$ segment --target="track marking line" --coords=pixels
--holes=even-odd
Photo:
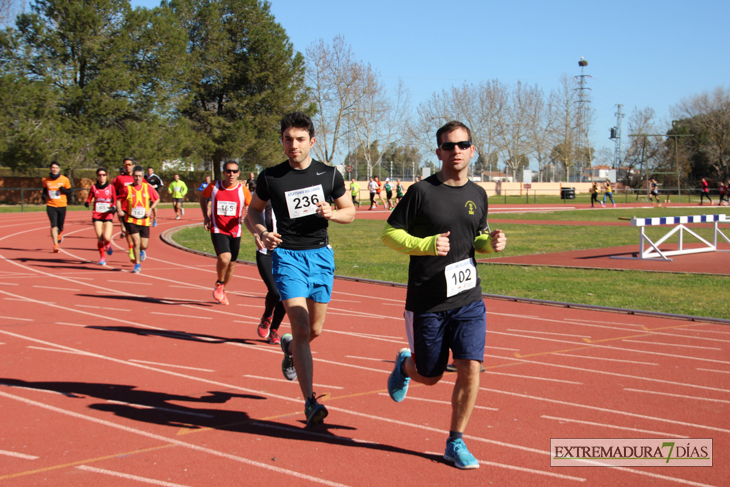
[[[156,406],[143,405],[121,401],[115,400],[107,400],[108,403],[124,405],[131,406],[140,409],[146,409],[170,412],[178,414],[185,415],[208,418],[215,418],[215,416],[207,414],[184,411],[168,408]]]
[[[257,326],[260,322],[260,320],[256,320],[254,321],[253,319],[249,321],[233,320],[231,320],[235,323],[250,324],[257,324]]]
[[[479,464],[500,468],[525,472],[533,474],[549,476],[550,477],[559,478],[565,480],[571,480],[581,482],[585,481],[588,479],[560,474],[539,470],[516,466],[508,464],[504,464],[482,460],[478,460]],[[432,452],[423,452],[426,454],[436,456],[440,458],[443,458],[444,453]]]
[[[337,294],[358,297],[368,299],[373,299],[379,301],[388,301],[392,302],[405,303],[405,298],[401,299],[394,299],[375,296],[369,295],[365,295],[353,293],[349,293],[340,291],[333,291],[332,295]],[[403,287],[404,292],[406,287]]]
[[[173,444],[196,451],[216,456],[246,464],[252,466],[262,468],[277,473],[334,487],[339,487],[344,485],[338,483],[270,465],[245,458],[179,440],[148,432],[139,429],[121,425],[112,422],[81,414],[17,396],[0,391],[0,396],[4,397],[72,417],[107,426],[129,433],[135,434],[167,443]]]
[[[629,391],[636,392],[673,397],[705,401],[713,402],[730,404],[730,401],[726,400],[722,400],[695,396],[691,396],[660,392],[628,388],[624,388],[625,391]]]
[[[131,362],[146,364],[163,366],[177,368],[193,370],[207,372],[215,372],[215,370],[199,368],[186,366],[167,364],[133,359],[129,359],[130,363]]]
[[[14,283],[10,283],[0,282],[0,285],[17,286],[20,284]]]
[[[160,486],[167,487],[188,487],[181,484],[177,484],[169,482],[152,479],[124,473],[82,465],[76,467],[76,469],[96,473],[117,477]]]
[[[563,320],[573,322],[578,322],[575,324],[586,324],[588,323],[614,325],[625,326],[643,327],[644,325],[637,324],[631,323],[621,323],[601,321],[572,318],[566,318]]]
[[[605,371],[586,368],[575,367],[564,365],[539,362],[528,360],[524,360],[524,362],[551,367],[562,368],[573,370],[595,373],[599,374],[645,381],[662,383],[680,386],[723,392],[730,392],[730,390],[688,383],[677,382],[651,378],[647,377],[637,376]],[[489,356],[493,358],[504,358],[502,357],[486,355],[484,356]],[[522,360],[517,358],[514,360]]]
[[[25,318],[12,317],[0,316],[0,319],[10,320],[27,321],[34,321],[33,319]]]
[[[200,319],[211,320],[214,318],[210,317],[195,316],[176,314],[160,312],[149,312],[149,314],[162,315],[162,316],[179,317],[193,319]]]
[[[451,407],[452,403],[448,401],[429,399],[410,396],[406,396],[406,399],[410,401],[411,400],[425,402],[440,404],[445,405]],[[494,408],[482,406],[474,405],[473,408],[475,409],[479,409],[493,411],[499,411],[499,408]],[[379,396],[385,396],[389,397],[389,393],[382,393],[378,393]]]
[[[27,346],[27,348],[45,351],[57,352],[62,353],[66,353],[78,355],[89,355],[86,353],[82,352],[78,352],[65,350],[61,350],[52,348],[48,348],[32,346]]]
[[[295,381],[290,381],[286,379],[282,379],[269,377],[264,377],[252,375],[243,375],[243,377],[263,380],[279,382],[283,382],[293,384],[299,384]],[[318,384],[313,383],[313,386],[324,388],[328,388],[342,390],[344,389],[344,387]]]
[[[114,280],[108,279],[107,282],[112,282],[135,286],[140,285],[153,285],[153,283],[136,282],[130,281],[126,281]]]
[[[563,383],[570,384],[579,385],[583,385],[583,382],[578,382],[556,379],[548,378],[531,376],[512,374],[496,372],[488,371],[483,372],[486,374],[505,376],[512,377],[529,379],[546,381]]]
[[[573,419],[556,417],[546,415],[542,415],[541,418],[549,419],[564,422],[582,424],[608,428],[652,434],[665,438],[689,438],[689,437],[672,433],[667,433],[635,428],[593,422]]]
[[[32,299],[23,297],[25,298],[4,298],[4,300],[11,301],[16,301],[28,303],[29,302],[34,302],[36,301]],[[57,303],[53,302],[44,302],[44,304],[56,305],[55,304]]]
[[[623,341],[629,343],[636,343],[653,345],[676,346],[676,347],[691,348],[707,350],[712,350],[721,351],[724,350],[720,348],[710,347],[695,346],[676,344],[666,343],[654,342],[635,340],[628,340],[624,339]]]
[[[565,401],[511,392],[480,387],[480,389],[489,392],[511,396],[536,400],[555,404],[564,405],[596,411],[607,412],[614,414],[673,424],[726,433],[730,433],[730,430],[709,426],[668,419],[666,418],[656,417],[614,409],[569,402]]]
[[[76,292],[80,292],[80,289],[62,288],[47,286],[34,285],[31,287],[35,288],[46,289],[51,289],[57,291],[61,290],[66,291]]]
[[[723,373],[730,373],[730,371],[726,371],[710,369],[698,368],[696,368],[696,370],[712,372]]]
[[[363,360],[376,361],[382,363],[394,363],[394,360],[383,359],[370,357],[363,357],[347,355],[346,354],[345,358],[350,358]]]
[[[556,352],[554,356],[562,356],[575,358],[601,360],[614,362],[625,363],[637,364],[646,365],[657,366],[660,364],[625,360],[600,357],[585,356],[568,354],[566,353]]]
[[[492,346],[488,346],[488,345],[484,348],[497,349],[497,350],[514,351],[519,352],[520,350],[521,349],[515,348],[507,348]]]
[[[41,457],[30,455],[29,455],[16,452],[1,450],[0,451],[0,455],[2,455],[19,458],[29,460],[35,460]]]
[[[657,336],[666,336],[677,337],[685,339],[703,340],[715,342],[719,342],[730,343],[730,340],[725,340],[716,338],[708,337],[701,337],[688,335],[684,335],[669,333],[665,333],[652,331],[652,335]],[[699,330],[686,330],[689,331],[701,331]]]
[[[91,305],[86,305],[76,304],[73,306],[84,308],[99,309],[115,311],[127,312],[131,312],[131,310],[129,309],[124,309],[114,308],[103,306],[103,307]]]
[[[55,323],[59,325],[70,326],[86,328],[89,326],[94,326],[92,325],[86,325],[76,324],[61,322],[57,322]]]
[[[591,338],[591,336],[585,335],[577,335],[560,333],[542,332],[529,330],[507,329],[507,331],[519,332],[530,333],[534,333],[552,335],[563,336],[568,337],[587,338]]]

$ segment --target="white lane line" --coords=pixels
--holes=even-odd
[[[10,283],[0,282],[0,285],[17,286],[20,284],[14,283]]]
[[[345,316],[351,318],[359,318],[384,319],[390,319],[402,321],[403,317],[402,316],[396,317],[378,314],[369,313],[363,312],[352,311],[344,309],[332,308],[328,308],[327,313],[329,315]]]
[[[141,360],[129,359],[130,362],[140,363],[145,364],[156,365],[168,367],[178,368],[192,370],[207,372],[215,372],[215,370],[199,368],[186,366],[176,365],[161,363],[145,361]]]
[[[412,400],[439,404],[446,405],[450,407],[453,405],[450,401],[436,400],[424,398],[415,397],[411,396],[406,396],[406,399],[410,401]],[[474,405],[474,409],[479,409],[493,411],[499,411],[499,409],[489,407]],[[380,396],[388,396],[389,398],[389,393],[379,393]]]
[[[35,301],[30,298],[4,298],[5,300],[12,301],[18,301],[27,303]],[[55,305],[55,302],[44,302],[43,304]]]
[[[524,394],[517,393],[480,387],[480,389],[488,392],[529,399],[556,404],[569,406],[591,410],[632,417],[668,423],[677,425],[686,426],[725,433],[730,433],[730,430],[716,427],[668,419],[661,417],[656,417],[614,409],[569,402]]]
[[[45,393],[63,395],[63,396],[77,398],[82,396],[77,395],[70,393],[61,392],[50,390],[22,386],[11,384],[0,382],[0,386],[4,386],[14,388],[29,390],[37,392],[41,392]]]
[[[368,299],[373,299],[379,301],[388,301],[393,302],[404,303],[406,298],[398,299],[394,299],[375,296],[369,295],[364,295],[360,294],[343,292],[339,291],[333,291],[332,295],[337,294],[351,296]],[[403,288],[404,295],[405,297],[405,288]]]
[[[667,433],[621,426],[580,420],[556,417],[546,415],[542,415],[541,418],[550,419],[562,422],[574,423],[607,428],[638,432],[652,434],[665,438],[689,438],[689,437],[672,433]]]
[[[284,379],[257,376],[253,375],[243,375],[243,377],[263,380],[279,382],[283,382],[293,384],[299,384],[295,381],[291,381]],[[327,385],[319,384],[313,384],[313,386],[325,388],[337,389],[340,390],[344,389],[344,387]]]
[[[343,485],[323,479],[273,466],[234,455],[179,440],[175,438],[171,438],[130,427],[63,409],[43,403],[10,394],[0,391],[0,396],[4,397],[72,417],[103,425],[130,433],[160,441],[166,444],[172,444],[193,450],[224,458],[278,473],[334,487],[339,487]]]
[[[210,317],[195,316],[176,314],[160,312],[149,312],[149,314],[153,314],[165,316],[175,317],[179,317],[193,319],[200,319],[211,320],[214,318]]]
[[[648,377],[636,376],[586,368],[574,367],[570,366],[534,361],[515,358],[509,360],[515,360],[528,363],[566,369],[600,374],[618,377],[654,382],[669,384],[714,391],[725,392],[730,392],[730,390],[699,385],[688,383],[677,382],[650,378]],[[504,360],[504,357],[492,356],[494,358],[499,358]],[[489,356],[486,353],[485,356]]]
[[[404,303],[396,304],[398,303],[381,303],[382,306],[393,306],[402,308],[404,307]],[[342,300],[338,300],[338,302],[344,301]],[[353,301],[356,302],[361,302],[359,301]]]
[[[0,319],[10,320],[27,321],[35,321],[32,319],[24,318],[12,317],[0,316]]]
[[[178,298],[168,297],[159,298],[162,302],[166,301],[170,303],[168,304],[181,304],[177,302],[179,301],[184,302],[190,302],[209,303],[213,303],[213,301],[211,300],[198,300],[194,299]],[[169,303],[164,303],[167,304]]]
[[[156,406],[143,405],[121,401],[113,400],[107,400],[108,404],[109,403],[124,405],[130,406],[141,409],[149,409],[162,411],[185,415],[200,417],[210,418],[214,418],[216,416],[207,414],[184,411],[168,408]]]
[[[485,374],[505,376],[519,378],[547,381],[578,385],[582,385],[582,382],[578,382],[563,380],[540,377],[521,375],[504,373],[498,372],[486,371]]]
[[[553,355],[585,359],[601,360],[621,363],[625,363],[647,365],[657,366],[660,364],[625,360],[615,359],[600,357],[586,356],[576,355],[564,353],[555,353]]]
[[[357,300],[353,300],[337,299],[336,302],[346,302],[357,303],[361,303],[362,301]],[[390,304],[385,304],[387,305],[392,305]],[[384,304],[386,303],[382,303]]]
[[[644,341],[639,340],[621,339],[622,342],[632,343],[636,343],[654,345],[674,346],[677,347],[690,348],[707,350],[711,350],[722,351],[722,349],[720,348],[709,347],[695,346],[676,344],[656,342]],[[646,338],[651,338],[650,336]]]
[[[591,336],[585,335],[577,335],[561,333],[541,332],[539,331],[529,330],[507,329],[507,331],[542,334],[551,335],[563,336],[567,337],[590,338],[591,338]]]
[[[200,288],[200,286],[190,285],[168,285],[168,287],[173,288],[192,289],[196,289]]]
[[[87,353],[81,352],[72,351],[56,349],[52,348],[48,348],[32,346],[27,346],[27,348],[32,349],[55,352],[72,354],[81,355],[87,355]]]
[[[32,285],[33,288],[47,289],[51,289],[57,291],[62,290],[66,291],[79,292],[81,291],[78,289],[64,288],[66,287],[61,288],[49,286]]]
[[[586,482],[585,478],[576,477],[550,472],[512,465],[480,460],[478,460],[479,464],[500,468],[525,472],[533,474],[549,476],[550,477],[559,478],[565,480],[571,480],[581,482]],[[442,458],[444,454],[436,452],[423,452],[426,454],[436,456]]]
[[[487,345],[485,348],[487,348],[499,350],[514,351],[518,352],[521,350],[517,348],[507,348],[492,346]]]
[[[392,360],[384,359],[369,357],[363,357],[347,355],[346,354],[345,358],[350,358],[364,360],[376,361],[382,363],[394,363],[394,361]]]
[[[153,283],[149,283],[139,282],[128,281],[114,280],[108,279],[107,282],[112,282],[125,284],[133,286],[144,285],[153,285]]]
[[[590,320],[570,318],[565,318],[565,321],[578,322],[575,324],[592,323],[601,324],[614,325],[627,326],[640,327],[645,326],[640,324],[630,323],[622,323],[602,321]]]
[[[99,310],[108,311],[106,310],[112,311],[131,312],[131,310],[127,309],[112,308],[110,307],[95,305],[86,305],[76,304],[73,306],[84,308],[98,309]]]
[[[2,455],[14,457],[29,460],[35,460],[39,458],[38,456],[34,456],[15,452],[10,451],[0,450],[0,455]]]
[[[327,333],[332,333],[345,335],[350,336],[355,336],[361,338],[365,338],[379,341],[383,341],[391,343],[401,344],[407,344],[407,340],[404,338],[389,338],[381,337],[376,335],[364,334],[347,331],[343,331],[330,329],[325,329]]]
[[[260,320],[253,320],[253,319],[249,321],[233,320],[231,320],[235,323],[248,324],[259,324],[260,322]]]
[[[629,391],[636,392],[666,396],[680,398],[713,402],[730,404],[730,401],[726,400],[721,400],[717,399],[694,396],[683,395],[653,391],[644,390],[628,388],[624,388],[625,391]]]
[[[85,328],[92,325],[84,325],[76,324],[61,322],[56,322],[56,324],[61,325],[68,326],[81,327]]]
[[[666,336],[677,337],[685,339],[703,340],[715,342],[719,342],[730,343],[730,340],[725,340],[712,337],[702,337],[687,335],[659,332],[655,331],[647,330],[647,333],[651,333],[651,336]],[[702,331],[700,330],[687,330],[690,331]]]
[[[140,482],[155,485],[166,487],[188,487],[181,484],[177,484],[169,482],[152,479],[129,474],[109,470],[92,467],[84,465],[76,466],[77,469],[90,472],[112,476]]]
[[[703,371],[713,372],[724,373],[730,373],[730,371],[726,371],[710,369],[698,368],[696,368],[696,370]]]

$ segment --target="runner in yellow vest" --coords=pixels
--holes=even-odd
[[[174,181],[169,185],[168,190],[173,196],[173,204],[177,220],[181,219],[181,216],[184,215],[183,200],[188,191],[186,184],[182,181],[180,179],[178,174],[174,174]]]

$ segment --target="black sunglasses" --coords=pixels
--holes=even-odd
[[[238,173],[241,171],[239,170],[227,170],[227,169],[223,171],[227,174],[233,174]]]
[[[445,142],[440,145],[441,150],[450,151],[454,150],[455,146],[459,146],[459,149],[464,150],[468,149],[472,146],[472,142],[468,141],[462,141],[458,142]]]

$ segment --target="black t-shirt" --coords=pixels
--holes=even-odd
[[[474,239],[487,229],[488,198],[484,189],[470,181],[459,187],[448,186],[440,182],[436,174],[412,186],[387,220],[392,227],[405,230],[412,236],[423,238],[449,232],[450,252],[445,256],[410,256],[406,310],[419,313],[443,311],[457,308],[482,299],[481,284],[476,271]],[[448,297],[446,266],[470,259],[473,270],[463,269],[461,277],[471,278],[476,280],[474,287]]]
[[[302,170],[293,169],[288,161],[267,169],[260,173],[256,185],[256,195],[263,201],[270,201],[276,218],[277,231],[282,237],[281,249],[300,250],[320,248],[328,245],[328,220],[314,214],[299,215],[316,210],[315,204],[323,197],[325,202],[345,195],[346,191],[343,176],[334,168],[313,159],[309,166]]]

